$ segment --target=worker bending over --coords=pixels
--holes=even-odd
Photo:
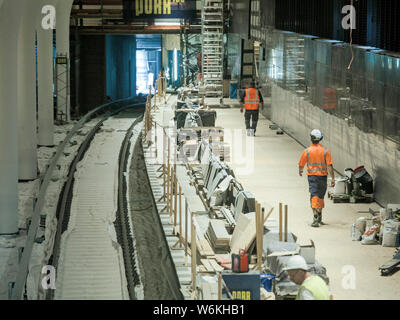
[[[307,165],[307,171],[311,201],[311,206],[313,211],[314,219],[311,227],[318,227],[324,224],[322,221],[322,210],[324,207],[324,199],[327,188],[327,179],[328,171],[332,179],[331,186],[335,186],[335,180],[332,159],[329,149],[323,147],[319,142],[324,138],[320,130],[314,129],[311,133],[311,139],[312,145],[304,150],[299,162],[299,175],[302,176],[304,167]]]
[[[287,271],[291,281],[300,286],[296,299],[297,300],[333,300],[333,297],[330,291],[328,286],[325,282],[321,277],[315,275],[311,275],[308,271],[308,267],[306,262],[304,258],[300,255],[293,255],[295,256],[290,256],[283,271]]]
[[[241,106],[240,111],[243,112],[243,103],[245,110],[245,115],[244,113],[245,119],[246,131],[248,136],[255,136],[256,129],[259,116],[259,107],[263,108],[263,100],[262,96],[260,92],[256,87],[254,80],[249,87],[247,86],[246,90],[241,93]],[[250,126],[250,119],[253,122]]]

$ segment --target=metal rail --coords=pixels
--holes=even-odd
[[[143,103],[133,104],[128,104],[134,100],[130,99],[122,99],[117,101],[102,105],[89,112],[73,127],[64,140],[58,147],[57,151],[48,168],[40,187],[39,195],[36,202],[28,232],[27,238],[21,259],[17,276],[16,282],[12,291],[11,300],[19,300],[24,298],[24,291],[29,270],[29,264],[31,257],[33,247],[40,221],[40,214],[43,208],[45,198],[48,186],[52,177],[54,169],[66,145],[82,126],[93,117],[100,113],[108,110],[111,116],[113,109],[117,108],[116,113],[121,111],[129,107],[143,105]]]
[[[142,115],[135,120],[130,128],[129,128],[121,147],[119,159],[118,180],[118,207],[116,219],[114,223],[116,229],[118,241],[122,249],[124,259],[125,273],[129,295],[132,300],[137,298],[135,292],[135,286],[140,284],[140,277],[137,271],[137,267],[134,259],[133,258],[135,254],[135,250],[132,237],[132,230],[130,229],[127,199],[127,184],[130,181],[126,181],[123,174],[128,170],[127,166],[129,153],[129,148],[131,143],[131,139],[133,135],[133,130],[138,123],[144,119]]]

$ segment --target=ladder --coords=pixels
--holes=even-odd
[[[223,98],[223,69],[224,47],[223,41],[224,27],[224,19],[223,15],[224,11],[224,0],[202,0],[202,67],[203,81],[205,89],[205,97]]]

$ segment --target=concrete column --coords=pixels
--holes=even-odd
[[[54,125],[53,80],[53,29],[44,29],[42,26],[42,20],[44,16],[39,16],[36,23],[37,39],[38,72],[38,144],[41,146],[54,146]],[[56,7],[58,0],[41,0],[40,9],[47,4]]]
[[[20,13],[27,0],[0,1],[0,41],[2,48],[0,52],[0,158],[0,234],[14,234],[18,232],[18,141],[17,136],[18,132],[17,127],[17,58],[19,29],[22,18]]]
[[[37,131],[36,108],[36,70],[35,47],[35,32],[36,16],[41,13],[36,1],[28,1],[24,7],[24,11],[21,11],[22,19],[18,42],[18,64],[17,68],[18,72],[17,79],[18,85],[17,90],[18,94],[17,98],[18,106],[18,166],[19,170],[18,174],[19,180],[33,180],[37,178]]]
[[[56,9],[56,49],[57,55],[66,55],[69,62],[70,56],[69,36],[70,32],[70,16],[73,0],[61,0],[63,1],[58,1]],[[57,101],[58,107],[57,112],[63,112],[65,121],[70,121],[70,96],[69,89],[70,85],[69,76],[70,65],[68,62],[68,72],[58,71],[57,78],[61,80],[61,91],[57,97]]]

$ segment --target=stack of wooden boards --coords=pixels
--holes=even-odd
[[[230,251],[230,237],[225,227],[225,223],[223,220],[215,219],[211,219],[206,233],[211,245],[216,253],[226,253]]]

